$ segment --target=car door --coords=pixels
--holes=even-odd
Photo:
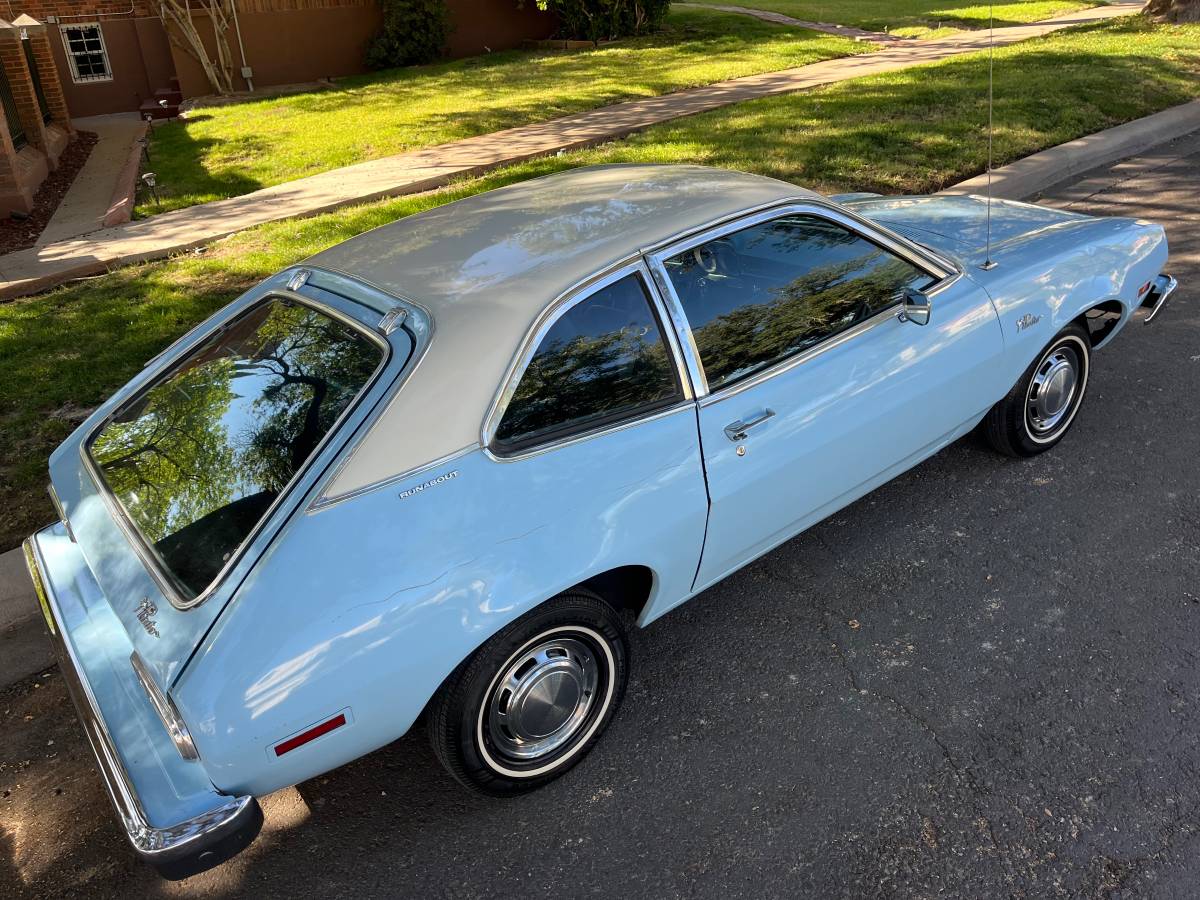
[[[708,530],[694,588],[699,590],[924,458],[968,430],[1002,393],[995,362],[1004,344],[995,311],[982,289],[941,262],[856,219],[819,205],[799,205],[755,215],[667,248],[652,257],[652,265],[673,309],[698,389],[698,421],[710,500]],[[902,293],[909,288],[925,291],[934,303],[930,322],[923,326],[900,317]]]

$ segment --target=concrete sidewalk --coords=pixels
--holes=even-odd
[[[265,222],[320,213],[346,205],[391,196],[420,192],[444,185],[452,179],[563,150],[577,149],[629,134],[655,124],[744,101],[911,67],[988,48],[989,32],[970,31],[935,40],[908,43],[869,54],[821,62],[799,68],[740,78],[650,99],[627,102],[549,121],[489,134],[326,172],[233,198],[176,211],[100,231],[90,235],[0,257],[0,300],[35,293],[73,278],[97,274],[122,265],[157,258],[200,245]],[[1142,4],[1128,2],[1089,9],[1032,24],[995,29],[995,45],[1003,46],[1076,25],[1133,14]]]
[[[855,40],[890,45],[900,43],[911,42],[916,39],[899,37],[886,33],[868,31],[850,26],[801,20],[776,12],[733,5],[719,5],[703,3],[676,2],[671,5],[678,8],[713,10],[748,16],[772,23],[804,28]]]
[[[133,142],[144,134],[146,126],[134,112],[74,119],[73,124],[77,129],[96,133],[99,140],[37,241],[35,249],[68,240],[100,230],[111,204],[119,175],[129,157]]]

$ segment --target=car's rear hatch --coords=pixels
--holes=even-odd
[[[50,475],[64,518],[94,580],[135,648],[162,689],[170,686],[250,567],[385,396],[413,354],[414,339],[404,328],[391,329],[405,309],[397,300],[347,278],[316,270],[304,285],[289,272],[272,279],[190,333],[97,411],[50,458]]]

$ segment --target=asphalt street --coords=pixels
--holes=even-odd
[[[334,773],[265,799],[266,827],[258,842],[231,863],[180,884],[166,884],[136,863],[120,835],[59,676],[53,671],[0,692],[0,895],[156,896],[639,897],[907,897],[1196,896],[1200,873],[1200,344],[1200,137],[1193,137],[1050,192],[1048,201],[1091,213],[1141,216],[1166,223],[1181,287],[1172,305],[1151,328],[1135,322],[1096,359],[1087,402],[1063,444],[1029,462],[1000,458],[969,437],[633,636],[633,679],[624,707],[595,752],[565,778],[534,795],[503,802],[468,796],[438,768],[421,727],[397,743]]]

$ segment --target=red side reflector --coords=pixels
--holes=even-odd
[[[1145,294],[1152,287],[1152,282],[1149,281],[1139,288],[1138,292],[1138,296]]]
[[[340,714],[310,729],[275,746],[274,751],[277,756],[281,756],[321,736],[346,724],[346,718],[344,714]]]

